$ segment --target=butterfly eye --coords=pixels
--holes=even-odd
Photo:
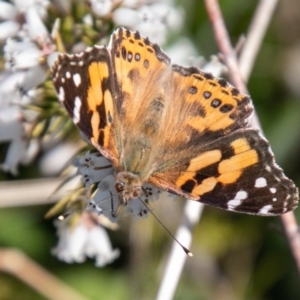
[[[118,193],[123,191],[124,189],[124,183],[122,182],[116,182],[115,184],[115,188]]]

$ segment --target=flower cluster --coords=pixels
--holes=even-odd
[[[32,1],[15,1],[11,3],[0,1],[0,42],[4,43],[3,50],[4,52],[5,68],[0,74],[0,142],[6,142],[10,143],[5,160],[1,163],[1,168],[6,171],[16,174],[19,163],[28,163],[33,159],[38,150],[38,143],[36,139],[26,139],[30,131],[37,116],[36,111],[25,109],[28,105],[40,98],[41,94],[38,86],[44,82],[47,76],[47,69],[43,62],[43,58],[51,45],[48,31],[43,21],[47,14],[47,9],[49,1]]]
[[[98,215],[102,214],[108,218],[111,222],[116,222],[118,218],[117,211],[120,205],[120,202],[117,191],[115,189],[115,176],[112,167],[108,161],[98,153],[90,153],[89,151],[84,155],[76,159],[74,163],[78,168],[78,173],[82,176],[81,179],[85,186],[87,188],[96,183],[97,185],[97,189],[91,200],[88,201],[87,210],[95,212]],[[132,199],[126,208],[127,214],[132,214],[137,218],[141,217],[143,218],[147,216],[148,212],[148,205],[149,201],[158,200],[161,191],[152,185],[144,184],[143,187],[143,192],[139,199]]]
[[[84,211],[76,219],[76,226],[70,224],[70,219],[65,222],[56,221],[55,223],[58,229],[59,242],[56,248],[52,249],[52,253],[62,260],[68,263],[76,262],[79,263],[84,262],[86,257],[95,258],[97,267],[102,267],[118,258],[120,250],[112,248],[107,232],[103,227],[103,221],[101,217],[97,218],[93,215]]]
[[[41,148],[45,149],[44,140],[51,140],[54,145],[71,131],[71,122],[60,109],[49,80],[47,64],[51,64],[56,51],[78,52],[93,44],[107,42],[109,35],[114,27],[123,26],[133,30],[138,30],[143,35],[162,46],[167,40],[169,33],[178,33],[183,24],[184,15],[182,10],[170,1],[142,0],[94,0],[82,1],[86,6],[69,1],[27,0],[13,0],[9,2],[0,0],[0,42],[3,46],[4,60],[3,69],[0,74],[0,142],[9,144],[5,159],[0,162],[0,168],[16,175],[20,164],[29,163],[34,159]],[[74,213],[63,222],[54,222],[58,229],[59,242],[53,253],[60,259],[68,263],[84,261],[86,256],[96,258],[96,266],[103,266],[118,257],[120,251],[112,249],[105,227],[117,222],[119,217],[120,200],[116,190],[114,169],[108,161],[98,153],[87,152],[83,155],[76,157],[73,163],[81,180],[81,187],[68,196],[64,206],[72,212],[76,210],[79,201],[81,212]],[[138,199],[134,199],[124,208],[126,213],[138,218],[147,218],[151,202],[160,198],[160,190],[148,184],[144,184],[142,194]],[[203,65],[203,60],[196,60],[197,52],[189,39],[183,39],[166,49],[172,60],[184,65]],[[216,60],[208,65],[220,71],[222,67]],[[50,23],[56,18],[60,18],[61,22]],[[74,11],[77,15],[70,15]],[[55,138],[48,137],[55,134]]]

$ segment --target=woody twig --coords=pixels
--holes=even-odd
[[[4,272],[9,273],[19,279],[26,284],[48,299],[63,299],[84,300],[88,299],[82,295],[68,286],[50,273],[28,257],[18,250],[1,248],[0,251],[0,272]]]
[[[219,5],[218,0],[205,0],[205,3],[217,43],[224,59],[224,63],[227,65],[231,82],[242,92],[248,94],[247,88],[245,84],[250,74],[258,49],[266,30],[269,20],[270,20],[277,2],[277,0],[260,1],[258,8],[250,28],[248,35],[251,39],[244,48],[240,61],[242,67],[240,70],[235,51],[231,44],[230,40],[222,15]],[[281,215],[281,219],[289,244],[297,265],[298,271],[300,275],[300,237],[298,233],[298,226],[293,211],[285,214]],[[253,126],[261,129],[257,117],[255,116],[252,121]]]

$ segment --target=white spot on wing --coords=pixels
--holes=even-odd
[[[79,97],[75,97],[75,100],[73,114],[73,121],[76,125],[80,120],[80,109],[82,104],[80,99]]]
[[[58,98],[62,103],[65,99],[65,95],[63,87],[61,87],[59,89]]]
[[[77,87],[81,84],[81,78],[80,74],[77,73],[73,75],[73,79],[74,83]]]
[[[277,201],[277,198],[275,198],[271,199],[275,202]]]
[[[270,187],[270,192],[274,194],[276,193],[277,189],[272,187],[271,189]]]
[[[71,76],[70,72],[67,71],[66,74],[66,76],[68,79],[72,77]]]
[[[238,206],[241,205],[243,199],[244,201],[248,196],[247,192],[243,191],[238,191],[235,196],[235,198],[229,201],[228,201],[227,205],[229,210],[233,209]]]
[[[267,182],[265,178],[264,177],[260,177],[256,179],[254,187],[255,186],[257,188],[261,188],[267,186]]]
[[[265,206],[264,206],[260,209],[258,213],[262,215],[273,215],[273,213],[268,212],[274,207],[271,205],[267,205]]]

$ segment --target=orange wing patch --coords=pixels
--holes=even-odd
[[[177,88],[175,95],[181,94],[187,105],[189,105],[194,115],[190,118],[186,120],[186,124],[200,132],[209,131],[215,132],[221,130],[228,131],[237,126],[239,122],[247,123],[247,119],[253,109],[251,103],[250,98],[240,93],[234,88],[228,84],[225,80],[216,78],[210,74],[201,72],[195,68],[185,68],[175,65],[173,66],[174,76],[174,84]],[[184,90],[178,90],[184,88]]]
[[[121,103],[117,104],[123,108],[119,110],[125,112],[123,122],[125,122],[127,127],[131,126],[136,129],[138,123],[145,120],[147,112],[147,107],[151,106],[150,102],[160,96],[158,95],[164,94],[164,87],[160,84],[162,78],[170,75],[170,60],[158,46],[152,43],[146,38],[142,38],[138,32],[132,32],[123,28],[119,28],[113,36],[108,48],[111,49],[111,54],[118,86],[122,95]]]
[[[176,181],[176,186],[180,186],[184,185],[187,181],[194,177],[200,170],[221,160],[221,151],[219,150],[215,150],[211,151],[208,151],[203,153],[197,157],[191,160],[189,166]]]
[[[242,174],[245,169],[257,163],[258,161],[258,155],[256,150],[252,149],[245,138],[240,138],[233,141],[230,145],[233,151],[233,155],[229,158],[222,160],[222,155],[221,150],[213,150],[202,153],[197,157],[191,160],[189,167],[182,173],[176,181],[176,186],[184,189],[186,186],[190,186],[190,194],[193,196],[200,196],[213,190],[218,182],[225,185],[235,183]],[[211,166],[216,165],[216,172],[215,176],[209,176],[209,171],[207,171],[207,167]]]
[[[253,165],[258,162],[258,155],[255,149],[251,149],[246,139],[241,138],[234,141],[230,144],[234,151],[235,155],[228,159],[224,160],[219,164],[218,171],[221,175],[218,177],[218,181],[224,184],[230,184],[235,182],[241,175],[244,169]]]
[[[93,132],[91,140],[93,144],[98,144],[99,139],[102,134],[102,144],[104,148],[109,146],[111,122],[105,122],[105,124],[100,124],[105,120],[109,120],[113,111],[113,101],[111,91],[108,89],[103,89],[101,83],[106,82],[109,78],[109,70],[108,66],[106,62],[92,62],[88,68],[88,75],[90,79],[90,85],[88,90],[87,97],[88,106],[92,114],[91,119],[92,132]],[[98,114],[100,109],[105,115],[105,116]],[[104,109],[101,110],[101,107],[104,107]]]
[[[112,71],[109,53],[105,47],[101,46],[95,46],[91,48],[87,48],[84,52],[74,55],[60,54],[52,69],[53,79],[54,85],[60,97],[61,102],[63,103],[74,122],[85,135],[104,156],[117,164],[119,155],[115,140],[112,136],[114,133],[113,123],[115,116],[115,109],[113,97]]]

